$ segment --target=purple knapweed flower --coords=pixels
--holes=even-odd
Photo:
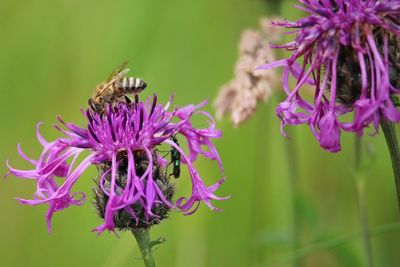
[[[295,40],[284,45],[273,47],[282,48],[292,52],[289,58],[261,66],[261,70],[273,67],[284,67],[282,82],[287,96],[286,100],[277,107],[276,112],[280,119],[282,128],[286,125],[308,124],[323,148],[331,152],[340,152],[340,135],[342,130],[363,134],[363,129],[372,124],[377,132],[381,120],[400,122],[400,114],[391,99],[400,93],[400,50],[399,46],[400,26],[400,0],[298,0],[304,5],[296,7],[310,14],[296,22],[273,22],[276,25],[294,29],[291,33],[297,34]],[[300,92],[306,83],[315,89],[312,103],[304,98]],[[289,81],[291,75],[296,81],[294,88],[290,90]],[[352,119],[344,115],[351,112],[355,115]]]
[[[206,101],[196,106],[192,105],[168,111],[172,98],[164,108],[155,96],[143,102],[131,103],[122,102],[112,106],[108,106],[104,116],[89,110],[83,113],[87,121],[86,127],[79,127],[72,123],[66,123],[58,116],[59,121],[63,127],[54,126],[66,136],[48,143],[39,132],[39,123],[37,129],[37,136],[44,149],[38,160],[29,159],[18,146],[20,156],[36,167],[31,170],[20,170],[12,168],[8,163],[9,174],[36,181],[37,188],[32,200],[17,198],[21,203],[31,205],[50,204],[46,217],[49,233],[51,229],[51,219],[54,212],[62,210],[72,205],[82,205],[86,198],[84,192],[72,193],[72,187],[90,165],[96,165],[100,171],[98,186],[94,191],[106,197],[98,206],[102,206],[104,223],[93,230],[101,234],[104,230],[115,231],[116,226],[115,222],[123,217],[119,216],[122,212],[133,221],[140,224],[138,217],[143,216],[147,222],[158,217],[156,210],[160,205],[169,209],[175,207],[186,214],[192,214],[202,201],[213,210],[219,210],[211,204],[211,200],[225,200],[213,194],[224,180],[224,177],[212,186],[206,186],[193,165],[199,154],[211,160],[216,160],[223,174],[223,167],[217,151],[211,140],[221,137],[221,131],[216,129],[211,115],[199,109],[205,105]],[[189,198],[181,197],[174,203],[171,202],[173,190],[168,188],[166,170],[169,161],[160,155],[166,145],[178,151],[182,158],[182,163],[187,166],[192,184],[192,191]],[[205,115],[209,122],[208,127],[203,129],[194,128],[190,121],[194,114]],[[187,141],[188,154],[173,140],[179,134]]]

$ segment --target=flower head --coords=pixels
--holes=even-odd
[[[265,62],[271,62],[275,60],[274,51],[266,44],[266,40],[277,40],[279,36],[270,24],[270,20],[261,18],[260,23],[261,30],[253,30],[249,29],[243,32],[239,44],[239,57],[236,64],[234,78],[220,90],[219,94],[215,102],[215,106],[217,110],[217,118],[222,118],[225,114],[230,113],[231,120],[236,127],[251,117],[255,112],[257,108],[257,104],[261,101],[266,102],[270,97],[277,82],[275,70],[268,70],[253,72],[254,68]]]
[[[296,6],[310,15],[295,22],[275,22],[274,24],[295,30],[291,32],[297,34],[294,41],[281,46],[275,46],[291,51],[291,56],[286,59],[263,65],[260,69],[268,69],[272,67],[284,67],[283,80],[283,86],[288,98],[278,106],[276,111],[282,122],[282,127],[286,125],[308,124],[322,147],[331,152],[336,152],[340,150],[340,134],[342,130],[363,134],[363,129],[372,124],[377,132],[381,120],[388,120],[394,122],[400,122],[400,114],[391,99],[399,93],[400,53],[399,39],[400,33],[400,0],[341,0],[337,1],[327,0],[298,0],[304,6]],[[306,82],[315,88],[313,103],[302,97],[300,90]],[[293,77],[298,81],[292,90],[289,85],[289,76]],[[346,121],[344,114],[354,112],[354,119]]]
[[[105,230],[114,231],[116,227],[121,229],[135,225],[139,227],[147,227],[165,217],[168,210],[175,207],[187,214],[193,213],[202,201],[213,210],[219,210],[211,204],[211,200],[222,200],[226,198],[217,197],[214,193],[224,179],[211,186],[205,185],[193,164],[199,154],[217,161],[223,174],[223,167],[217,151],[211,140],[221,137],[221,131],[217,130],[211,116],[206,112],[199,110],[206,102],[196,106],[192,105],[168,111],[171,101],[164,107],[158,103],[156,96],[143,102],[127,103],[123,102],[108,106],[104,115],[98,114],[90,110],[83,112],[87,122],[86,127],[79,127],[72,123],[66,123],[58,116],[60,125],[54,126],[66,136],[49,143],[40,135],[38,126],[37,131],[38,138],[44,149],[38,160],[29,159],[18,146],[19,154],[36,168],[27,171],[14,169],[7,163],[11,175],[34,180],[38,186],[32,200],[18,198],[21,203],[30,205],[49,204],[47,215],[48,228],[51,232],[51,220],[53,213],[74,205],[82,205],[86,198],[84,192],[72,193],[72,187],[90,165],[96,165],[101,173],[94,190],[97,207],[105,222],[94,230],[100,233]],[[171,202],[174,191],[167,174],[168,162],[158,150],[163,144],[175,149],[181,154],[183,164],[187,166],[192,184],[192,192],[189,198],[179,197],[175,203]],[[194,128],[189,119],[195,114],[203,115],[210,120],[207,128],[202,129]],[[174,140],[179,135],[186,140],[189,151],[185,152]]]

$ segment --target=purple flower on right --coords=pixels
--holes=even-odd
[[[291,34],[296,34],[296,40],[274,48],[282,48],[292,52],[289,58],[260,66],[260,70],[278,67],[284,67],[282,85],[288,97],[276,107],[276,113],[281,120],[282,134],[284,125],[308,124],[322,147],[330,152],[337,152],[341,150],[340,137],[342,131],[355,132],[361,136],[365,128],[371,125],[377,133],[381,119],[396,123],[400,121],[400,114],[395,104],[400,88],[400,0],[298,0],[303,6],[295,5],[310,15],[295,22],[274,22],[272,24],[292,29]],[[312,86],[314,95],[311,101],[305,98],[300,91],[307,84]],[[296,82],[291,90],[289,83],[290,76],[294,78]],[[348,113],[353,113],[352,118]]]

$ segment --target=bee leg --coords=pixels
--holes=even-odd
[[[131,104],[132,102],[132,101],[128,96],[124,95],[125,102],[128,104]]]
[[[136,93],[135,98],[135,103],[138,104],[139,102],[139,97]]]
[[[89,99],[88,100],[88,105],[91,109],[92,107],[92,102],[93,102],[91,98]]]
[[[97,109],[95,104],[92,98],[91,97],[88,101],[88,104],[91,109],[95,112],[97,112]]]

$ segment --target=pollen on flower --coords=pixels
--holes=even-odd
[[[159,224],[163,219],[167,218],[168,214],[171,209],[170,205],[168,205],[160,201],[154,204],[151,211],[155,216],[148,216],[146,214],[143,202],[138,201],[114,214],[114,222],[116,227],[120,230],[127,230],[148,228],[155,224]],[[94,197],[94,204],[99,215],[103,220],[105,217],[106,208],[109,197],[106,193],[110,188],[111,185],[110,164],[104,163],[97,166],[99,171],[99,176],[96,180],[96,185],[93,189]],[[160,189],[165,198],[171,203],[172,201],[175,189],[173,184],[169,181],[169,177],[166,166],[160,164],[157,160],[158,152],[154,151],[153,154],[153,173],[152,178],[155,183]],[[119,187],[120,194],[127,185],[127,180],[128,160],[125,153],[120,155],[120,163],[116,175],[116,185]],[[142,177],[148,168],[149,161],[146,155],[143,151],[139,150],[133,153],[135,160],[135,171],[137,176]]]
[[[254,69],[265,62],[271,62],[275,60],[274,50],[268,46],[268,41],[276,41],[279,37],[277,30],[273,28],[269,19],[260,19],[260,30],[245,30],[242,34],[239,44],[239,57],[235,65],[234,78],[222,87],[215,101],[214,105],[216,109],[216,115],[218,119],[229,113],[231,120],[236,127],[251,117],[256,112],[258,102],[267,102],[273,90],[277,83],[276,72],[273,70],[263,70],[254,72]]]

